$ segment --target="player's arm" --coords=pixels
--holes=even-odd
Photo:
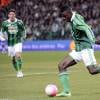
[[[80,30],[84,31],[90,40],[91,43],[95,43],[95,37],[90,27],[86,26],[82,25],[84,26],[78,26],[79,30]]]
[[[26,39],[26,32],[24,24],[21,20],[20,22],[18,22],[21,32],[21,37],[24,39]]]
[[[26,32],[25,27],[23,21],[22,24],[22,38],[25,39],[26,39]]]
[[[1,29],[0,40],[3,41],[7,40],[7,37],[5,24],[4,21],[1,26]]]
[[[91,43],[95,43],[95,37],[93,33],[93,32],[89,26],[85,23],[83,18],[80,18],[80,20],[76,20],[75,24],[76,22],[76,29],[80,30],[85,32],[87,36],[90,40]]]

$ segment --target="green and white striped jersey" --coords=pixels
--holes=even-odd
[[[92,30],[91,31],[91,27],[87,24],[86,23],[84,20],[84,18],[80,15],[75,12],[74,11],[71,19],[72,36],[75,42],[76,51],[80,51],[87,48],[92,48],[92,47],[95,42],[95,37]]]
[[[8,43],[8,46],[12,46],[16,44],[17,43],[22,42],[22,38],[25,37],[26,32],[25,34],[25,28],[23,22],[21,20],[15,19],[15,21],[13,22],[9,21],[11,20],[7,20],[3,22],[2,23],[2,28],[1,26],[2,30],[1,28],[3,34],[5,35],[5,33],[6,33],[8,40],[7,38]]]

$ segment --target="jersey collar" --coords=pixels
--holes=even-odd
[[[17,22],[17,18],[16,17],[14,22]],[[8,18],[8,22],[12,22],[9,20]]]
[[[75,17],[76,12],[74,10],[72,13],[71,22]]]

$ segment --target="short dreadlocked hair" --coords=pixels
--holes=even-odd
[[[60,9],[61,13],[62,13],[67,10],[71,11],[71,7],[70,7],[67,5],[63,5]]]

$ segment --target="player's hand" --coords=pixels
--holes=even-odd
[[[95,43],[96,44],[100,45],[100,40],[96,40]]]

